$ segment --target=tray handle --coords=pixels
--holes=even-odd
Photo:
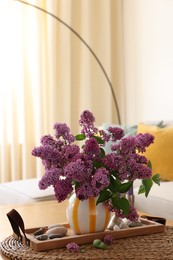
[[[154,216],[142,215],[139,217],[143,218],[153,221],[157,223],[159,223],[165,225],[166,225],[166,219],[162,217],[159,217],[155,216],[157,217]]]
[[[27,237],[25,233],[25,229],[24,222],[20,214],[14,209],[11,210],[11,211],[7,213],[7,216],[9,220],[11,225],[14,232],[17,236],[19,240],[22,240],[22,236],[20,230],[21,230],[25,238],[27,244],[29,243],[29,239]]]

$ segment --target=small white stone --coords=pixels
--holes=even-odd
[[[113,227],[113,229],[114,231],[119,230],[120,230],[120,227],[119,226],[115,224]]]
[[[128,226],[131,222],[129,219],[125,218],[123,218],[123,220]]]
[[[122,219],[117,217],[116,216],[115,224],[119,226],[120,226],[120,225],[122,221]]]
[[[122,229],[126,229],[129,228],[128,224],[123,221],[122,221],[119,226],[121,230]]]

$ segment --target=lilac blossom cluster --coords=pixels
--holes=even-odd
[[[131,203],[130,208],[130,209],[128,214],[124,214],[122,211],[122,210],[112,207],[114,206],[109,202],[111,201],[109,201],[105,203],[107,206],[109,210],[110,211],[115,213],[116,217],[124,219],[122,218],[126,218],[133,222],[136,222],[137,221],[139,217],[138,213],[136,209]]]
[[[78,252],[80,248],[78,244],[74,242],[70,242],[72,243],[68,243],[66,246],[67,249],[72,253],[77,253]]]
[[[35,147],[32,151],[32,155],[41,159],[45,169],[45,173],[39,182],[39,189],[45,189],[52,185],[54,188],[56,198],[58,202],[61,202],[69,197],[73,190],[81,201],[93,196],[98,197],[100,193],[111,185],[111,180],[110,176],[112,175],[121,182],[128,181],[133,181],[136,179],[143,179],[150,178],[152,174],[151,170],[148,166],[148,162],[146,158],[137,152],[144,152],[146,148],[152,143],[153,143],[154,137],[148,133],[144,134],[139,134],[133,137],[125,137],[122,129],[118,127],[109,127],[106,131],[100,130],[94,126],[95,119],[91,111],[85,110],[81,115],[79,122],[82,129],[80,134],[83,136],[84,144],[81,149],[75,142],[79,139],[70,133],[70,128],[64,123],[57,123],[54,125],[55,133],[55,137],[50,135],[46,135],[41,138],[41,146]],[[112,152],[109,154],[104,154],[104,145],[111,140],[112,145],[111,148]],[[129,214],[130,218],[135,218],[134,210],[131,206]],[[116,213],[120,215],[122,212],[117,210]]]
[[[148,162],[146,157],[141,155],[141,154],[136,153],[136,151],[141,152],[145,152],[146,148],[147,147],[152,143],[153,143],[154,138],[151,134],[147,133],[145,134],[139,134],[135,136],[130,136],[119,139],[121,140],[117,143],[113,143],[111,147],[112,153],[106,155],[104,159],[103,160],[104,165],[110,169],[111,170],[117,172],[120,180],[123,181],[128,180],[143,179],[150,178],[152,174],[151,168],[147,167],[148,163]]]
[[[112,245],[114,241],[114,240],[113,236],[109,235],[106,235],[104,238],[104,243],[108,245]]]

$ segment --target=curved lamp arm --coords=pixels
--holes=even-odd
[[[117,113],[118,121],[119,124],[121,124],[121,119],[119,110],[118,105],[115,94],[112,83],[111,82],[102,64],[95,53],[85,40],[80,36],[78,32],[77,32],[70,26],[57,16],[49,12],[44,9],[33,4],[31,4],[21,0],[13,0],[30,6],[31,6],[53,17],[53,18],[57,20],[65,26],[75,34],[82,42],[88,49],[94,57],[101,69],[109,85],[112,95],[116,109]]]

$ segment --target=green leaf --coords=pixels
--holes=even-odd
[[[130,205],[129,201],[125,198],[124,197],[119,199],[121,200],[119,201],[121,210],[123,211],[123,213],[127,215],[129,213],[130,209]]]
[[[110,175],[110,188],[115,192],[120,192],[121,181],[114,177],[115,176]]]
[[[148,166],[152,171],[152,164],[150,160],[148,162]]]
[[[111,174],[111,175],[115,177],[116,178],[120,177],[119,176],[119,173],[117,171],[113,171],[112,169]]]
[[[111,199],[112,203],[114,208],[121,210],[122,210],[123,213],[127,215],[128,214],[130,210],[130,206],[129,201],[125,198],[124,197],[120,198],[117,196],[112,196]]]
[[[105,150],[102,148],[100,148],[101,152],[101,158],[104,158],[105,156]]]
[[[121,182],[114,177],[115,176],[110,175],[110,184],[108,188],[113,192],[113,193],[118,192],[119,187],[121,183]]]
[[[145,193],[145,188],[143,184],[141,184],[139,188],[138,193],[139,194]]]
[[[96,169],[97,168],[103,167],[103,164],[102,163],[97,161],[93,161],[93,165]]]
[[[147,197],[150,191],[153,184],[153,183],[152,179],[143,179],[142,182],[143,186],[144,184],[145,192],[145,196]]]
[[[78,183],[76,180],[72,180],[72,185],[76,186],[75,187],[75,189],[79,187],[80,187],[79,181]]]
[[[96,248],[103,249],[107,249],[107,245],[99,239],[95,239],[93,242],[93,246]]]
[[[124,183],[120,185],[119,190],[120,193],[126,193],[130,188],[133,184],[133,181],[129,181],[129,182]]]
[[[99,203],[107,201],[112,195],[111,191],[110,191],[106,189],[101,191],[99,196],[96,202],[96,205],[100,204]]]
[[[79,134],[75,136],[76,140],[81,141],[81,140],[85,140],[86,136],[83,134]]]
[[[133,181],[131,181],[124,183],[120,183],[122,182],[117,179],[113,177],[115,176],[110,175],[110,182],[109,189],[113,192],[115,192],[126,193],[130,188],[133,184]]]
[[[156,174],[152,176],[152,180],[157,184],[160,186],[160,174]]]
[[[111,198],[111,200],[113,207],[120,210],[119,199],[120,199],[115,193]]]
[[[104,144],[104,142],[101,137],[97,136],[91,136],[97,140],[98,144]]]

